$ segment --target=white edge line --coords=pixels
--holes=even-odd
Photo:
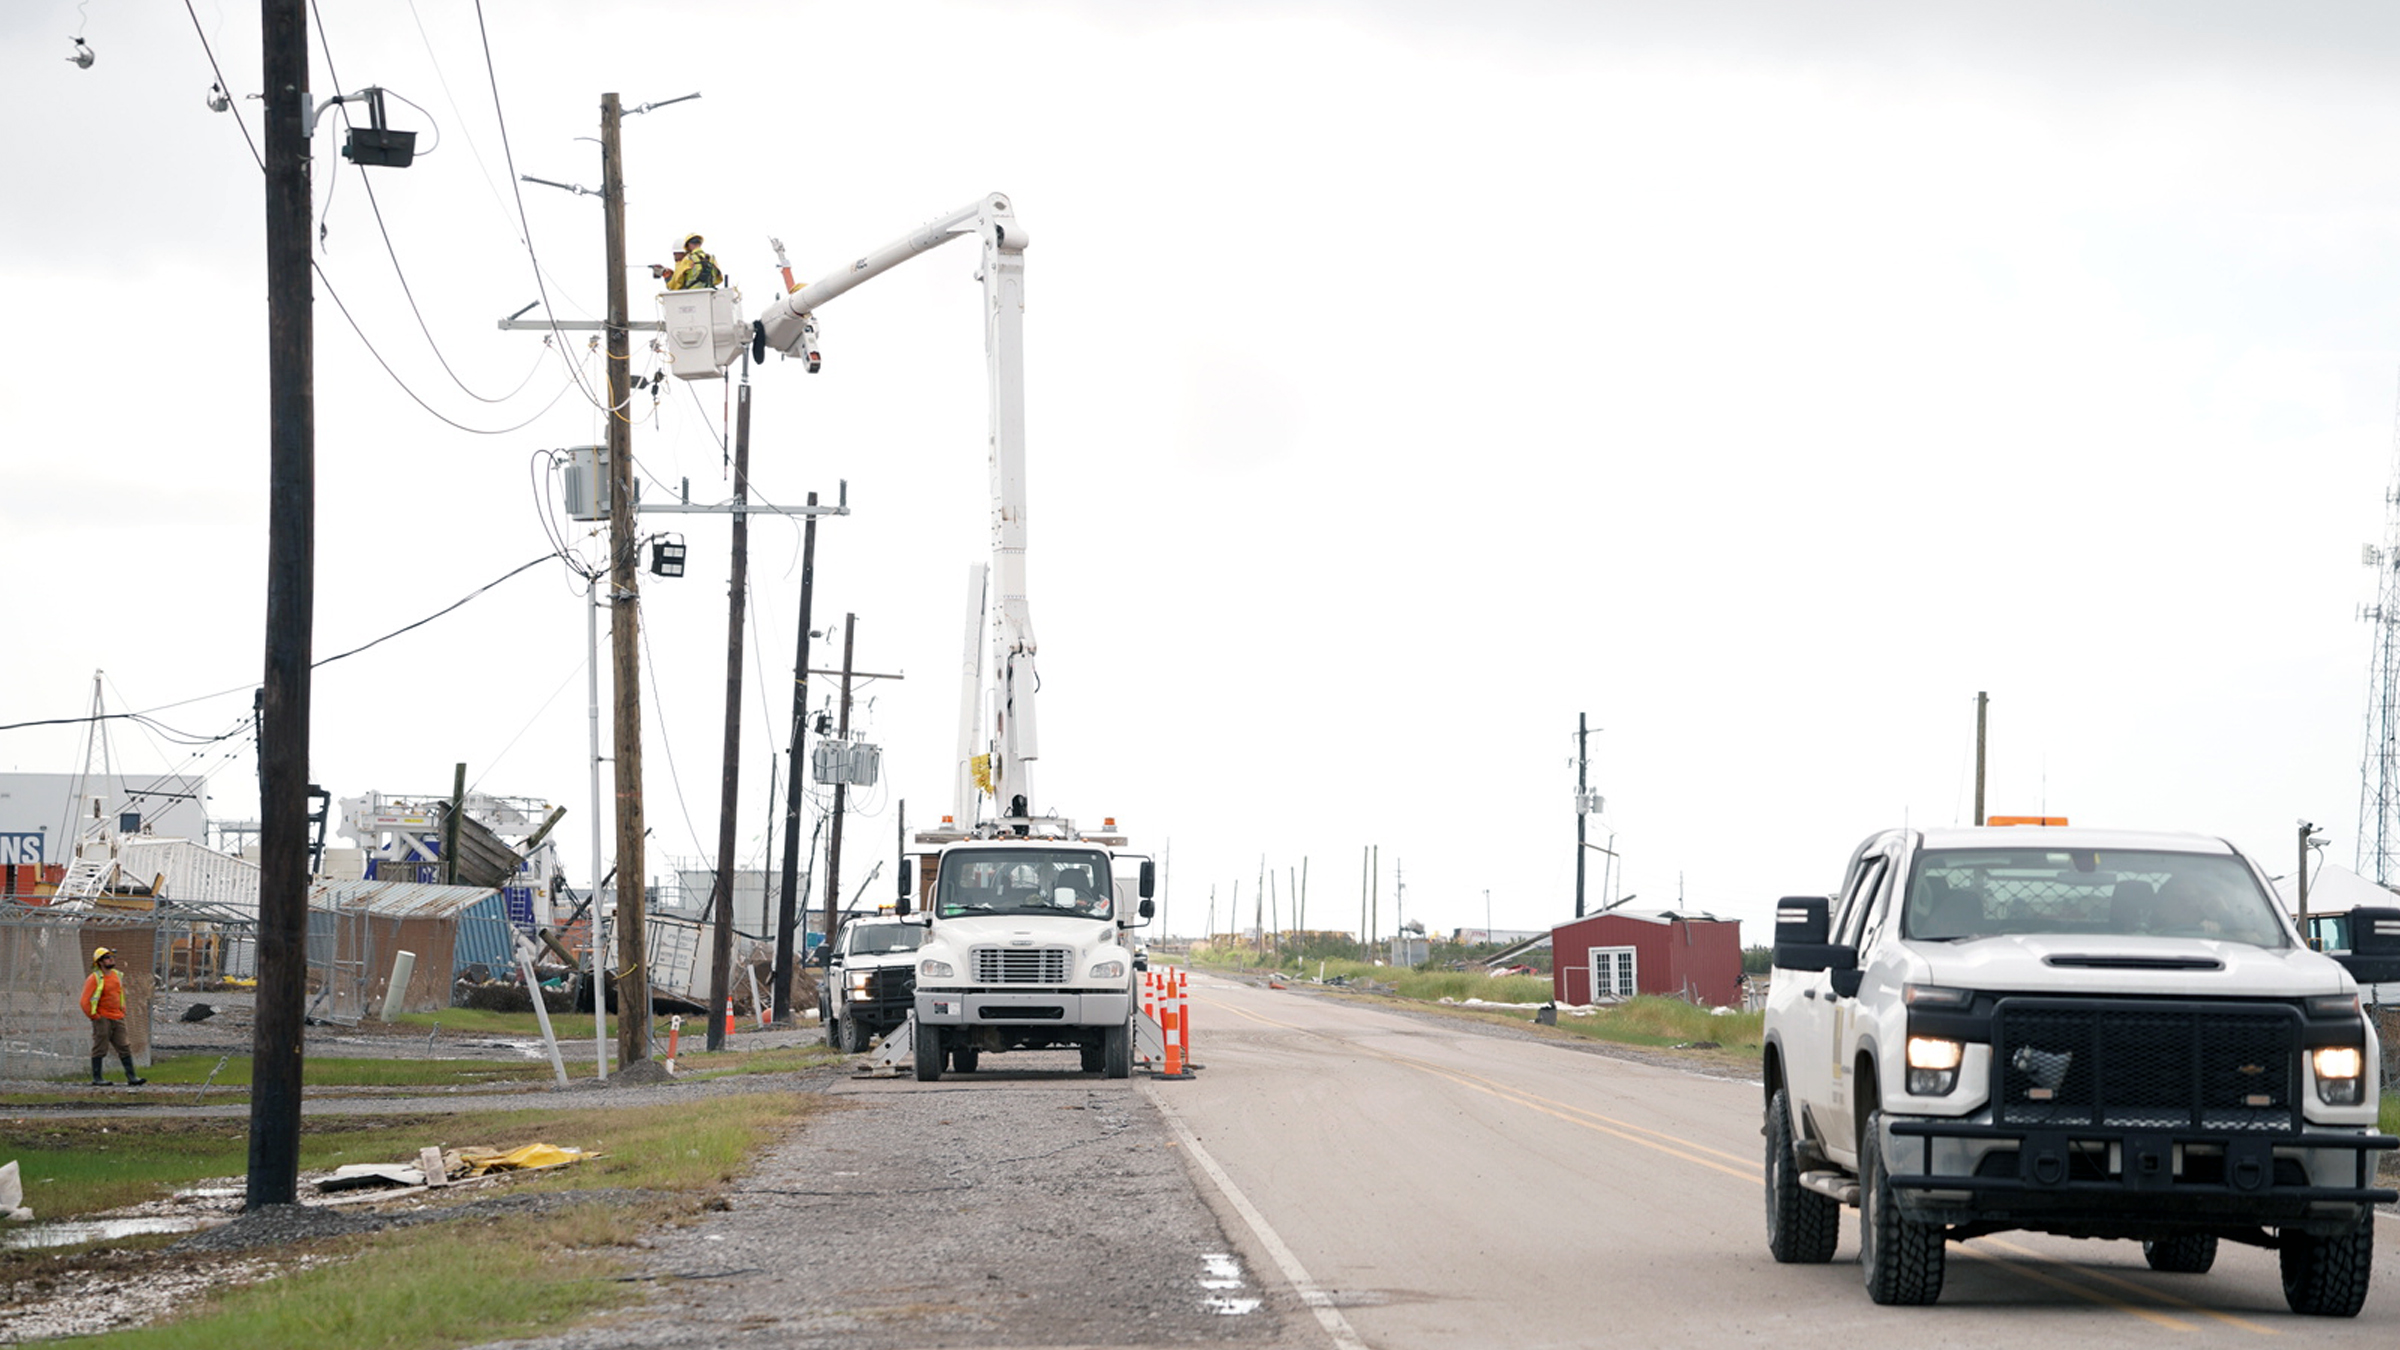
[[[1285,1243],[1165,1101],[1155,1085],[1145,1081],[1140,1086],[1169,1125],[1181,1145],[1243,1219],[1280,1271],[1340,1350],[1366,1350],[1366,1346],[1328,1296],[1320,1290]]]

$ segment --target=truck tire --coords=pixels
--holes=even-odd
[[[1105,1066],[1104,1046],[1096,1033],[1094,1038],[1083,1042],[1079,1047],[1080,1063],[1083,1071],[1089,1073],[1101,1073]]]
[[[2150,1268],[2159,1272],[2202,1274],[2210,1270],[2217,1255],[2219,1240],[2214,1234],[2184,1234],[2167,1238],[2143,1241],[2144,1257]]]
[[[914,1075],[918,1082],[937,1082],[942,1074],[945,1047],[941,1028],[920,1023],[914,1029]]]
[[[840,1047],[846,1053],[856,1054],[866,1051],[873,1033],[871,1028],[856,1015],[840,1020]]]
[[[2312,1237],[2293,1229],[2281,1230],[2279,1255],[2283,1287],[2290,1311],[2304,1315],[2354,1317],[2360,1312],[2369,1284],[2373,1251],[2372,1213],[2352,1233],[2335,1237]]]
[[[841,1026],[839,1020],[824,1015],[822,1021],[825,1043],[829,1047],[838,1050],[841,1046]]]
[[[1869,1115],[1860,1140],[1860,1229],[1861,1265],[1871,1301],[1881,1305],[1928,1306],[1938,1300],[1945,1275],[1946,1233],[1942,1226],[1910,1220],[1900,1212],[1881,1157],[1880,1111]]]
[[[979,1062],[979,1051],[973,1046],[961,1045],[950,1050],[950,1066],[953,1071],[962,1074],[975,1073]]]
[[[1130,1021],[1108,1027],[1104,1030],[1103,1051],[1104,1058],[1103,1077],[1111,1079],[1126,1079],[1131,1077],[1132,1055],[1132,1031]]]
[[[1839,1243],[1840,1202],[1801,1186],[1787,1091],[1779,1088],[1769,1100],[1766,1112],[1765,1206],[1770,1253],[1780,1263],[1823,1263],[1831,1260]]]

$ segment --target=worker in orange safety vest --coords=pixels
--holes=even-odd
[[[122,979],[116,968],[115,955],[111,949],[100,947],[93,952],[93,968],[85,983],[80,1007],[92,1024],[91,1070],[93,1086],[104,1085],[103,1068],[107,1054],[113,1048],[124,1067],[128,1085],[140,1086],[147,1081],[136,1073],[126,1029]]]

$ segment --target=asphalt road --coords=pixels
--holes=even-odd
[[[1271,991],[1204,977],[1194,979],[1195,1057],[1207,1066],[1197,1082],[1144,1084],[1208,1187],[1222,1192],[1226,1226],[1253,1267],[1286,1284],[1305,1321],[1294,1342],[1398,1350],[1537,1346],[1786,1344],[2003,1345],[2015,1350],[2108,1344],[2389,1346],[2400,1327],[2400,1218],[2387,1212],[2378,1227],[2377,1282],[2357,1320],[2294,1317],[2285,1310],[2274,1252],[2227,1244],[2209,1275],[2152,1273],[2135,1245],[2011,1234],[1953,1245],[1943,1298],[1924,1310],[1875,1307],[1861,1288],[1854,1210],[1832,1265],[1778,1266],[1764,1249],[1759,1092],[1756,1085],[1487,1033],[1299,991]]]

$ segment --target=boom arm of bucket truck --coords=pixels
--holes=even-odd
[[[1026,596],[1026,510],[1023,349],[1023,253],[1028,241],[1005,194],[994,192],[860,258],[839,271],[792,290],[767,307],[756,322],[756,344],[812,360],[813,311],[847,291],[912,258],[971,232],[981,238],[989,402],[988,457],[992,503],[991,618],[994,732],[989,769],[990,789],[999,819],[1023,821],[1034,815],[1031,763],[1039,757],[1035,704],[1037,647]]]

